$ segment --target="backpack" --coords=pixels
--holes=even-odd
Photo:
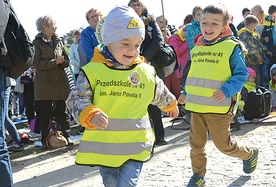
[[[269,115],[271,110],[272,103],[271,92],[267,89],[263,87],[258,87],[257,89],[253,91],[248,94],[247,100],[245,104],[244,113],[244,118],[247,120],[252,120],[255,118],[263,118]]]
[[[3,46],[4,44],[7,50],[5,54],[1,54],[0,62],[0,66],[2,66],[4,71],[4,75],[7,77],[16,78],[18,77],[25,71],[29,68],[33,60],[34,54],[34,48],[32,43],[28,35],[21,24],[11,5],[9,1],[5,1],[6,3],[10,5],[10,9],[8,22],[6,28],[4,35],[4,39],[2,43]]]
[[[167,44],[163,43],[165,44],[160,45],[159,50],[156,55],[155,57],[157,61],[159,66],[162,67],[170,66],[173,63],[177,61],[177,58],[176,53],[173,47],[168,44]]]

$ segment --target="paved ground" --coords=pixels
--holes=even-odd
[[[208,141],[206,148],[208,158],[207,173],[206,175],[207,187],[236,187],[240,186],[249,187],[269,187],[276,186],[276,122],[272,123],[252,124],[243,124],[240,131],[233,132],[233,137],[246,145],[258,147],[260,152],[258,166],[256,170],[253,174],[249,175],[243,173],[241,160],[224,155],[217,150],[211,140]],[[69,187],[103,187],[97,167],[87,167],[75,165],[74,161],[77,145],[65,148],[43,152],[36,155],[32,155],[12,160],[14,183],[15,187],[47,187],[51,186],[56,187],[64,186]],[[138,187],[175,187],[186,186],[189,179],[192,174],[189,155],[190,150],[188,141],[189,135],[189,130],[177,130],[171,129],[171,124],[168,119],[164,118],[166,129],[166,139],[170,144],[155,148],[155,154],[152,160],[144,164]],[[184,123],[175,126],[178,127],[185,127]]]

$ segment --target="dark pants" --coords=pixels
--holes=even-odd
[[[158,107],[153,105],[149,105],[148,108],[149,118],[150,116],[151,120],[153,126],[156,139],[156,140],[163,139],[164,139],[165,133],[162,120],[161,115],[161,111]]]
[[[68,135],[66,131],[70,129],[68,114],[67,116],[66,109],[65,100],[54,101],[50,100],[40,100],[39,102],[38,100],[39,106],[39,123],[42,136],[41,140],[42,144],[45,144],[46,143],[46,139],[49,133],[50,127],[49,123],[53,116],[53,110],[54,112],[55,121],[57,122],[57,124],[61,126],[61,130],[63,134],[67,139]]]
[[[35,114],[35,109],[34,92],[34,83],[30,83],[28,84],[24,84],[24,98],[25,102],[26,112],[25,112],[28,119],[29,125],[31,121],[33,118],[34,120]]]

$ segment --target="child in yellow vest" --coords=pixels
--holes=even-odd
[[[276,64],[273,64],[270,69],[270,75],[271,79],[269,83],[269,90],[271,93],[272,102],[272,106],[271,110],[275,112],[276,112]]]
[[[248,94],[252,91],[256,90],[256,85],[255,81],[256,75],[256,71],[249,67],[247,69],[249,73],[248,78],[248,80],[244,85],[241,91],[241,101],[239,103],[239,108],[242,112],[244,109],[245,104],[246,106],[247,98]]]
[[[243,46],[239,41],[235,39],[231,30],[228,25],[229,15],[226,9],[221,5],[210,5],[204,8],[201,14],[200,26],[201,30],[201,34],[194,39],[195,45],[191,52],[191,65],[183,92],[178,101],[182,104],[186,103],[185,108],[191,112],[191,120],[189,140],[191,148],[190,154],[193,174],[187,186],[190,187],[204,186],[206,182],[204,177],[206,173],[207,158],[205,148],[209,134],[219,151],[229,156],[236,157],[243,160],[243,171],[248,174],[253,172],[256,168],[258,155],[258,149],[254,147],[249,147],[239,144],[231,138],[230,124],[235,113],[236,104],[235,99],[237,94],[242,88],[248,77],[248,72],[244,63]]]
[[[147,110],[149,104],[156,105],[173,118],[178,116],[178,112],[177,101],[175,97],[166,87],[161,79],[156,74],[154,68],[145,62],[143,57],[139,56],[139,52],[140,46],[145,36],[145,28],[144,23],[131,7],[127,6],[118,6],[110,11],[101,27],[102,32],[98,33],[99,42],[104,44],[101,49],[95,48],[94,55],[90,63],[82,67],[76,82],[76,88],[71,92],[67,101],[67,106],[74,117],[82,126],[86,127],[81,139],[76,157],[76,163],[82,165],[98,166],[105,186],[136,186],[142,169],[143,162],[151,158],[155,139],[148,115]]]

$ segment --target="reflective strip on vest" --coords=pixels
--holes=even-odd
[[[150,158],[151,152],[153,148],[153,144],[155,139],[153,129],[152,129],[148,118],[144,118],[140,120],[132,120],[128,119],[124,120],[113,119],[109,119],[108,127],[104,130],[85,130],[82,136],[81,141],[79,145],[76,160],[76,164],[91,165],[103,165],[113,167],[118,167],[123,164],[127,160],[132,159],[134,160],[145,161]]]

